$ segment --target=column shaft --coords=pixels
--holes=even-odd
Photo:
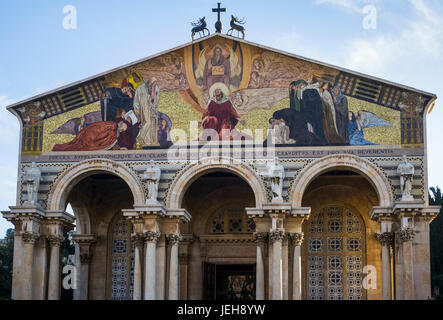
[[[169,289],[168,300],[178,300],[179,296],[179,261],[178,257],[179,251],[179,244],[181,240],[181,235],[168,235],[168,239],[171,244],[171,250],[169,276]]]
[[[415,300],[414,287],[413,264],[413,247],[414,231],[410,228],[406,228],[400,232],[400,236],[402,241],[403,270],[404,288],[404,294],[403,298],[406,300]]]
[[[134,267],[134,285],[133,300],[142,300],[143,296],[143,290],[142,292],[143,284],[143,278],[142,274],[143,274],[142,268],[143,250],[143,244],[144,236],[139,234],[134,237],[135,246]]]
[[[284,231],[280,230],[273,230],[270,235],[272,243],[273,249],[272,284],[272,300],[283,300],[282,270],[282,242],[284,238]]]
[[[165,296],[166,290],[165,291],[166,269],[166,246],[165,239],[166,238],[162,237],[157,244],[157,250],[156,248],[157,256],[157,275],[156,286],[157,290],[156,295],[157,300],[165,300]]]
[[[34,254],[34,248],[35,242],[37,238],[37,235],[27,232],[23,234],[24,248],[24,259],[23,257],[24,263],[23,274],[22,291],[21,300],[32,300],[32,292],[33,276]]]
[[[289,298],[289,268],[289,253],[288,242],[286,236],[282,243],[282,299],[284,300],[288,300]]]
[[[301,246],[299,245],[294,247],[293,268],[293,300],[302,300],[301,283]]]
[[[50,259],[49,272],[48,295],[48,300],[60,300],[61,296],[60,271],[60,249],[61,243],[63,239],[60,237],[54,236],[49,237],[50,247]]]
[[[294,249],[293,256],[293,267],[292,290],[292,300],[302,300],[301,281],[301,247],[304,235],[301,233],[289,233],[289,239],[290,239]]]
[[[391,263],[390,247],[392,246],[393,237],[391,232],[385,232],[377,236],[379,241],[380,241],[381,245],[382,270],[382,296],[383,300],[392,300],[392,286]]]
[[[392,280],[391,273],[391,265],[390,246],[388,245],[383,245],[382,248],[382,290],[383,300],[392,300],[392,289],[391,278]]]
[[[146,238],[146,243],[145,266],[145,288],[144,300],[156,300],[156,244],[160,236],[160,233],[150,231],[145,234]]]
[[[254,238],[257,244],[256,271],[256,300],[260,301],[261,300],[265,300],[265,274],[264,261],[263,248],[267,237],[267,233],[255,233]]]

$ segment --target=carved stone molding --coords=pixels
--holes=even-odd
[[[145,242],[148,243],[158,243],[156,242],[160,239],[161,233],[159,232],[149,231],[144,233],[145,238]]]
[[[268,233],[262,232],[257,232],[253,234],[254,241],[258,244],[264,244],[265,242],[268,238]]]
[[[175,245],[179,245],[179,244],[183,239],[182,235],[174,234],[168,234],[166,237],[170,245],[174,246]]]
[[[301,246],[303,242],[304,238],[304,233],[288,233],[288,238],[291,243],[295,246]]]
[[[376,233],[375,238],[380,242],[382,246],[391,246],[393,243],[393,238],[394,240],[393,233],[391,232],[385,232],[383,233]]]
[[[199,239],[202,244],[224,244],[228,243],[233,244],[238,244],[240,243],[245,244],[249,243],[253,244],[254,242],[252,235],[248,234],[212,234],[210,235],[201,235],[200,234]]]
[[[35,244],[35,242],[39,239],[40,235],[32,232],[23,232],[22,234],[22,238],[24,243],[28,243]]]
[[[274,230],[271,230],[270,234],[269,232],[269,237],[271,241],[271,243],[273,243],[277,241],[281,241],[282,242],[285,238],[286,236],[284,230],[278,229]]]
[[[402,230],[399,233],[400,238],[402,242],[413,241],[415,236],[415,232],[414,229],[410,228],[406,228]]]

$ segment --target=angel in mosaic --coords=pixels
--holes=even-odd
[[[348,114],[348,128],[349,142],[351,146],[376,145],[371,142],[364,139],[364,129],[374,127],[388,127],[392,126],[390,123],[382,119],[373,113],[366,111],[359,111],[356,116],[351,110]]]

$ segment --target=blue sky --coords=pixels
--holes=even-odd
[[[5,106],[17,101],[33,96],[177,46],[190,41],[190,22],[205,15],[212,33],[216,17],[210,10],[217,5],[215,0],[159,1],[140,0],[126,1],[104,0],[41,0],[35,1],[16,0],[0,2],[0,133],[0,211],[15,203],[19,131],[18,122],[13,115],[6,111]],[[230,13],[246,19],[247,40],[389,80],[434,93],[443,98],[443,89],[441,84],[443,45],[443,3],[439,0],[278,0],[271,1],[227,0],[222,3],[228,12],[221,17],[227,31]],[[443,100],[437,100],[436,107],[428,119],[428,134],[429,174],[430,185],[443,185],[443,150],[441,143],[440,123],[443,119]],[[77,10],[77,30],[65,30],[62,25],[64,17],[62,10],[65,5],[74,5]],[[377,12],[377,28],[368,30],[363,27],[364,15],[361,10],[367,5],[373,5]],[[11,225],[0,217],[0,239]]]

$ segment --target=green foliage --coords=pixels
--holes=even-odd
[[[6,233],[5,243],[0,244],[0,300],[11,299],[12,277],[13,257],[14,235],[14,229],[8,229]]]
[[[431,223],[430,228],[430,243],[431,265],[432,287],[434,292],[435,288],[439,288],[441,297],[443,294],[443,227],[443,208],[442,208],[437,218]],[[430,205],[439,205],[443,206],[443,197],[440,187],[430,188],[432,195],[430,195]]]

